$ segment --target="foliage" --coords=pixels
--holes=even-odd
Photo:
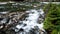
[[[49,4],[51,5],[47,5],[49,6],[48,13],[47,12],[46,17],[44,23],[44,29],[49,30],[46,32],[51,31],[50,34],[58,34],[58,32],[60,32],[60,5],[53,4]],[[60,34],[60,33],[59,33],[59,34]]]

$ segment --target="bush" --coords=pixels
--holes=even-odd
[[[50,9],[48,9],[48,14],[47,12],[46,17],[44,23],[44,29],[47,30],[47,33],[49,30],[50,34],[58,34],[58,32],[60,32],[60,12],[59,8],[60,10],[60,5],[53,4],[49,4],[51,5],[48,5]],[[59,33],[59,34],[60,34],[60,33]]]

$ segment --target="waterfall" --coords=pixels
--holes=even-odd
[[[44,14],[44,11],[42,9],[36,10],[37,9],[32,9],[27,11],[26,10],[26,14],[27,14],[25,18],[24,19],[19,21],[19,25],[18,23],[15,28],[12,28],[15,30],[16,34],[45,34],[45,30],[43,28]],[[39,23],[39,21],[40,21],[40,22]]]

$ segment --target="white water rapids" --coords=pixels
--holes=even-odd
[[[25,11],[26,15],[23,15],[23,17],[21,18],[20,20],[17,20],[18,21],[17,23],[18,23],[16,26],[12,27],[12,29],[16,32],[16,34],[46,34],[45,30],[43,29],[44,13],[43,9],[39,9],[40,10],[32,9],[30,10],[30,9],[28,11]],[[13,23],[13,21],[11,21],[11,19],[9,19],[10,17],[8,18],[7,17],[6,18],[4,17],[4,19],[3,20],[1,20],[1,24],[4,23],[8,22],[8,24],[10,24]],[[9,11],[5,11],[5,12],[0,12],[0,14],[6,14],[9,13]],[[19,4],[20,3],[12,4],[12,6],[17,5],[19,4],[19,5],[24,5],[24,4]],[[31,4],[29,5],[29,3],[26,4],[26,6],[30,6]],[[6,3],[1,3],[1,4],[6,4]],[[34,5],[34,7],[38,7]],[[20,15],[19,13],[17,16]],[[23,19],[22,21],[21,19]],[[3,7],[3,8],[5,8]],[[24,16],[25,16],[25,17]],[[2,28],[2,27],[1,28]]]
[[[34,9],[30,10],[29,10],[25,12],[29,15],[26,16],[29,16],[24,19],[26,20],[19,21],[19,24],[15,26],[17,27],[14,28],[15,32],[17,32],[17,34],[46,34],[43,32],[45,32],[43,28],[43,22],[41,22],[40,23],[39,25],[38,21],[40,18],[40,21],[43,21],[44,19],[43,20],[44,15],[44,11],[41,9],[37,10]]]

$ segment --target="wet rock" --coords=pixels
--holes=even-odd
[[[25,14],[23,15],[22,15],[20,19],[21,21],[25,20],[26,16],[27,18],[28,16],[29,15]]]
[[[39,18],[38,22],[39,24],[43,23],[44,19],[40,18]]]
[[[19,31],[23,31],[25,30],[21,28]]]
[[[5,19],[1,20],[2,25],[4,23],[8,23],[9,22],[9,18],[3,18]]]
[[[11,29],[12,30],[8,30],[7,29],[6,34],[16,34],[16,32],[15,31]]]
[[[17,2],[21,1],[25,1],[23,0],[11,0],[14,1],[19,1]]]
[[[38,26],[35,26],[33,30],[33,27],[30,31],[30,34],[39,34],[39,30]]]
[[[27,24],[24,24],[24,26],[27,26]]]
[[[4,19],[2,18],[0,18],[0,21]]]
[[[0,29],[4,28],[3,27],[3,25],[0,25]]]
[[[5,15],[0,18],[0,34],[15,34],[15,33],[13,33],[13,31],[12,30],[8,30],[11,29],[13,26],[15,26],[17,23],[15,23],[17,21],[13,22],[12,20],[15,17],[16,17],[15,14],[14,15],[12,15],[12,17],[10,17],[11,15],[9,16],[9,15],[6,15],[6,16]],[[14,31],[14,32],[16,32]],[[8,16],[9,16],[9,17]],[[12,17],[13,17],[13,18]],[[11,18],[12,18],[12,19]],[[7,30],[7,31],[6,31]]]
[[[0,14],[6,14],[10,12],[7,11],[3,11],[5,12],[0,12]]]
[[[12,12],[7,15],[2,18],[4,19],[1,19],[1,23],[0,24],[1,24],[0,29],[4,31],[2,32],[5,32],[7,34],[39,34],[40,33],[39,30],[43,27],[41,26],[40,26],[43,20],[44,20],[42,15],[44,14],[42,12],[41,15],[40,14],[38,11],[39,10],[34,10],[36,9],[32,10],[34,9],[30,10],[28,11],[30,12],[25,13],[27,12],[21,12],[23,13],[19,12]],[[40,24],[37,22],[39,19],[40,23]],[[41,12],[41,11],[40,10],[40,12]],[[40,18],[39,16],[40,15]]]
[[[6,34],[6,32],[2,30],[0,30],[0,34]]]

